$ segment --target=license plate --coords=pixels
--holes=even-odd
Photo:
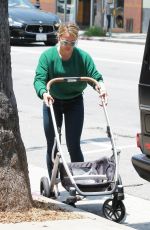
[[[47,39],[47,35],[45,34],[36,34],[36,41],[46,41]]]

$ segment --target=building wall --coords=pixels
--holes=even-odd
[[[42,10],[49,11],[53,13],[57,12],[56,11],[56,0],[41,0],[39,1],[40,3],[40,7]],[[36,3],[36,0],[29,0],[33,3]]]
[[[150,0],[143,0],[143,4],[142,17],[142,31],[143,33],[147,33],[149,21],[150,19]]]
[[[142,4],[143,0],[124,0],[124,25],[125,29],[127,32],[140,33],[142,29],[141,23],[142,19]]]
[[[147,31],[148,26],[150,18],[150,0],[124,0],[124,27],[122,30],[122,32],[126,32],[141,33],[141,32],[146,33]],[[52,12],[52,13],[56,13],[56,0],[40,0],[41,9]],[[83,12],[85,11],[85,9],[83,10],[83,4],[79,4],[79,6],[77,18],[78,23],[82,25],[83,21],[83,16],[84,16]],[[33,3],[36,3],[36,0],[29,0]],[[79,3],[82,3],[87,0],[80,0]],[[115,1],[117,0],[113,0]]]

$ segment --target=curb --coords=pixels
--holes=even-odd
[[[54,204],[55,204],[60,208],[67,211],[71,212],[75,212],[84,217],[87,218],[94,220],[103,218],[104,219],[103,217],[100,217],[92,213],[88,212],[85,211],[78,208],[72,206],[65,203],[63,203],[57,200],[50,198],[45,197],[41,195],[33,194],[32,193],[33,200],[35,200],[47,202]],[[110,221],[109,219],[108,221]]]
[[[102,229],[108,229],[114,230],[118,229],[123,230],[130,230],[134,228],[132,228],[127,226],[120,223],[117,223],[112,221],[105,218],[92,213],[82,210],[78,208],[73,207],[67,204],[60,202],[60,201],[49,198],[47,198],[41,195],[36,194],[32,194],[33,199],[46,202],[51,202],[49,203],[55,204],[60,208],[67,211],[72,212],[74,212],[84,218],[71,220],[74,222],[81,222],[80,224],[82,224],[82,220],[83,221],[89,222],[96,221],[92,223],[94,228],[94,223],[100,223],[98,224],[102,227],[104,228]],[[62,220],[65,222],[70,221],[68,220]]]
[[[82,40],[88,40],[97,41],[110,42],[119,43],[134,44],[139,45],[143,45],[145,44],[145,40],[138,41],[126,39],[122,39],[111,37],[100,37],[102,38],[98,37],[93,37],[79,36],[79,39]]]

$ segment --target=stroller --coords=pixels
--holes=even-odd
[[[74,206],[77,201],[81,200],[81,197],[92,196],[108,196],[109,198],[104,202],[103,207],[103,212],[104,216],[108,219],[119,223],[124,219],[126,213],[124,204],[122,200],[124,200],[124,192],[122,183],[120,175],[118,173],[118,159],[120,152],[116,150],[116,148],[112,132],[109,123],[109,121],[104,101],[104,100],[101,96],[103,110],[106,118],[107,126],[107,134],[111,143],[111,149],[112,153],[111,157],[102,157],[94,161],[82,162],[77,162],[67,163],[64,157],[60,141],[60,133],[56,123],[54,112],[52,103],[50,106],[50,110],[52,117],[55,134],[55,139],[53,148],[52,152],[54,165],[53,169],[50,184],[47,177],[42,177],[40,183],[40,191],[41,195],[51,198],[56,198],[59,196],[58,185],[61,181],[62,186],[69,192],[69,195],[65,202],[66,203]],[[89,77],[68,77],[64,78],[56,78],[49,81],[47,85],[47,90],[49,91],[52,84],[56,83],[65,82],[73,82],[84,81],[92,85],[96,85],[99,83],[97,81]],[[54,158],[54,152],[56,145],[58,150],[58,152]]]

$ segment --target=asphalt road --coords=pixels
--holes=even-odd
[[[79,41],[78,46],[89,52],[94,60],[98,70],[102,72],[108,92],[109,98],[109,103],[107,108],[111,127],[114,133],[117,148],[121,149],[121,152],[119,164],[119,170],[126,193],[146,199],[150,199],[150,184],[140,178],[135,171],[131,163],[131,159],[132,155],[140,151],[136,146],[136,142],[135,138],[136,134],[140,129],[138,103],[138,82],[140,74],[141,64],[144,50],[144,46],[140,45],[96,42],[90,41]],[[13,82],[14,86],[14,91],[16,96],[20,120],[20,127],[22,136],[27,152],[28,162],[33,165],[45,168],[45,158],[46,146],[42,124],[42,102],[37,97],[33,88],[33,81],[35,69],[40,55],[43,50],[48,48],[39,44],[40,45],[20,46],[13,46],[11,49]],[[102,108],[98,105],[99,103],[98,95],[89,87],[85,92],[84,96],[85,104],[85,121],[81,143],[83,151],[85,155],[85,159],[90,160],[96,159],[102,155],[111,154],[110,147],[105,131],[106,129],[106,120]],[[65,138],[63,141],[63,145],[65,152]]]

